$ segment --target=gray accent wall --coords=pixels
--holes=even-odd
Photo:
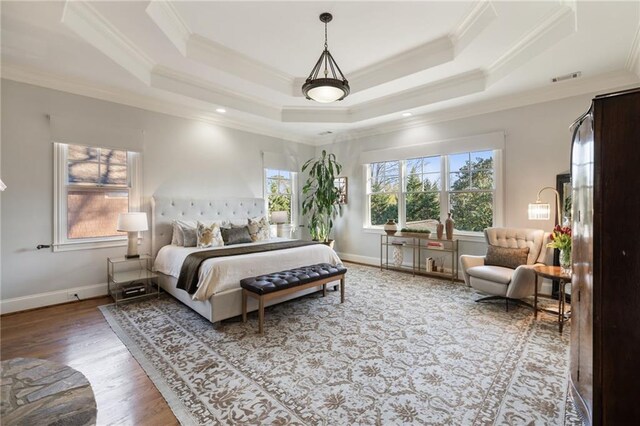
[[[142,154],[143,176],[143,208],[149,212],[149,200],[152,194],[171,196],[220,198],[229,197],[263,197],[262,151],[286,154],[301,164],[314,155],[314,147],[201,122],[174,117],[118,104],[2,79],[2,127],[1,164],[2,178],[9,188],[1,194],[1,282],[0,295],[4,310],[68,301],[67,289],[79,291],[81,298],[104,294],[106,287],[106,258],[126,253],[126,247],[57,252],[48,249],[36,250],[37,244],[50,244],[53,238],[53,147],[48,115],[76,119],[80,122],[98,123],[102,126],[144,131]],[[143,234],[142,252],[149,252],[149,232]]]

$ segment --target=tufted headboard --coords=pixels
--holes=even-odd
[[[154,259],[160,248],[171,243],[172,233],[172,220],[177,219],[191,220],[206,219],[242,219],[261,216],[265,215],[266,206],[263,198],[204,199],[167,197],[161,196],[153,196],[151,200],[151,251]]]

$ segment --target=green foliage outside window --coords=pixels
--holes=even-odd
[[[451,213],[455,222],[455,228],[459,230],[481,232],[486,228],[493,225],[493,192],[465,192],[471,189],[480,190],[491,190],[493,186],[493,158],[478,158],[474,160],[468,160],[465,166],[458,173],[458,178],[451,184],[450,191],[462,191],[460,192],[450,192],[449,200]]]
[[[270,213],[276,211],[286,211],[288,215],[288,222],[291,223],[291,180],[285,176],[280,175],[270,176],[267,183],[268,205],[268,210]],[[287,184],[281,184],[283,183],[289,183]]]

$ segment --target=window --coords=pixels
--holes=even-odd
[[[494,195],[494,175],[493,170],[494,164],[492,151],[483,151],[449,155],[449,186],[448,190],[449,208],[455,220],[456,229],[474,232],[480,232],[493,225]]]
[[[433,221],[437,221],[440,217],[441,205],[440,200],[441,178],[441,157],[435,156],[406,160],[405,187],[406,219],[406,227],[417,228],[425,227],[428,222]]]
[[[367,194],[369,209],[369,222],[371,226],[383,225],[387,220],[392,219],[398,220],[399,216],[399,199],[398,194],[400,186],[400,163],[396,161],[371,163],[368,168],[369,170],[367,186]]]
[[[265,169],[266,183],[265,188],[266,196],[268,203],[268,209],[269,215],[275,211],[286,211],[288,214],[288,223],[294,224],[296,215],[296,202],[295,195],[296,191],[294,191],[296,173],[283,170]]]
[[[481,232],[484,228],[493,226],[499,216],[496,212],[497,196],[496,185],[497,165],[501,164],[495,158],[501,152],[489,150],[456,154],[415,158],[403,160],[372,163],[366,166],[367,180],[367,226],[374,227],[383,225],[388,219],[396,219],[401,227],[422,228],[433,228],[438,220],[444,221],[451,210],[456,230],[463,233]]]
[[[81,146],[55,143],[55,154],[56,191],[55,198],[55,250],[63,250],[121,245],[126,238],[126,233],[116,231],[119,212],[136,211],[139,206],[139,195],[137,189],[137,168],[138,154],[124,150]]]

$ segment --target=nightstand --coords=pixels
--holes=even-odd
[[[144,297],[154,296],[159,297],[160,290],[158,285],[154,285],[152,281],[158,275],[151,270],[152,262],[152,257],[148,255],[141,255],[137,258],[116,257],[107,259],[108,283],[108,288],[109,294],[114,300],[116,305],[121,302],[128,301]]]

